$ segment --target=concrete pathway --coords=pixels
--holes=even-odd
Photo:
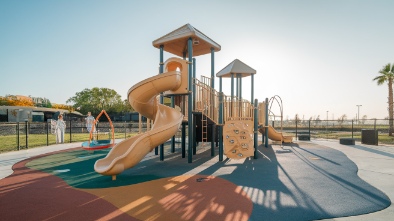
[[[390,199],[392,203],[389,207],[381,211],[363,215],[330,219],[325,220],[340,221],[348,221],[373,220],[375,221],[380,220],[385,221],[394,219],[394,146],[379,146],[367,145],[356,142],[356,145],[341,145],[338,140],[313,140],[312,142],[332,148],[340,151],[347,155],[347,157],[355,163],[359,169],[358,172],[359,177],[386,194]]]
[[[47,153],[79,147],[81,147],[82,142],[74,142],[76,143],[72,143],[56,144],[47,146],[37,147],[15,151],[3,153],[0,154],[0,179],[1,179],[10,175],[13,173],[12,166],[16,163],[25,159]],[[115,142],[117,143],[123,139],[116,139]]]

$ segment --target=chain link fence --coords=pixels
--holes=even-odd
[[[25,149],[33,147],[56,144],[56,138],[51,129],[51,125],[50,122],[20,122],[18,123],[0,123],[0,153],[16,150]],[[65,139],[64,140],[65,143],[82,142],[89,140],[89,133],[86,128],[85,123],[70,121],[66,121]],[[115,139],[127,138],[147,130],[147,123],[145,122],[140,124],[137,122],[115,122],[113,123]],[[94,135],[96,139],[107,139],[111,138],[111,128],[109,122],[99,122],[97,125],[97,133]]]
[[[394,144],[394,136],[389,136],[389,120],[383,119],[369,119],[360,121],[350,120],[345,120],[341,121],[335,120],[314,120],[304,121],[300,120],[296,122],[295,120],[287,120],[282,122],[278,121],[269,121],[269,124],[279,131],[282,129],[285,135],[293,136],[295,140],[302,140],[299,138],[320,139],[330,139],[353,138],[357,141],[361,141],[362,135],[362,130],[374,130],[378,131],[378,144]],[[49,122],[21,122],[19,123],[0,123],[0,153],[40,146],[56,144],[56,137],[51,131],[51,126]],[[131,122],[113,122],[115,139],[124,139],[146,131],[148,123],[144,122],[141,125],[137,122],[129,121]],[[84,122],[66,121],[65,143],[82,142],[89,140],[89,133],[86,129]],[[96,139],[109,139],[111,135],[110,130],[110,126],[108,122],[98,122],[97,129]],[[176,136],[177,142],[180,146],[181,132],[180,129]]]
[[[310,120],[306,121],[298,120],[296,125],[296,120],[287,120],[282,122],[278,121],[269,121],[270,124],[275,127],[276,130],[280,131],[281,127],[285,135],[293,136],[296,140],[300,140],[304,137],[308,137],[308,135],[310,139],[332,139],[349,138],[353,138],[357,141],[361,142],[362,134],[362,130],[376,130],[378,133],[378,144],[394,144],[394,136],[389,136],[389,131],[390,127],[388,119],[366,119],[358,121],[354,120]]]

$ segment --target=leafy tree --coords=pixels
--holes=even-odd
[[[52,103],[48,100],[47,102],[43,104],[43,107],[50,108],[52,108]]]
[[[55,104],[55,102],[52,106],[52,108],[56,109],[60,109],[67,110],[71,112],[75,110],[73,107],[73,106],[62,104]]]
[[[34,106],[34,104],[31,98],[25,97],[20,97],[12,95],[9,95],[4,98],[9,106]]]
[[[0,106],[8,106],[8,102],[6,98],[5,97],[1,97],[0,95]]]
[[[107,88],[101,88],[95,87],[89,90],[87,88],[80,92],[77,92],[74,97],[69,98],[65,103],[72,103],[73,108],[80,110],[81,114],[82,113],[92,112],[92,115],[98,115],[102,110],[106,110],[107,113],[111,113],[122,112],[131,110],[131,106],[126,101],[122,101],[120,95],[114,90]]]
[[[388,100],[389,108],[388,106],[389,114],[389,136],[392,136],[393,130],[394,129],[393,124],[393,89],[394,69],[394,64],[387,63],[379,72],[380,75],[379,75],[372,80],[376,81],[378,85],[382,85],[387,82],[389,95],[388,96]]]

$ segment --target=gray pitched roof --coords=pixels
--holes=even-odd
[[[152,42],[153,46],[160,49],[160,45],[164,45],[164,51],[174,54],[178,56],[183,57],[183,52],[187,51],[187,44],[189,37],[193,38],[193,56],[197,56],[210,53],[213,47],[215,52],[216,52],[221,50],[221,46],[200,31],[189,24],[183,26],[159,38]]]
[[[241,74],[241,77],[245,77],[249,76],[253,74],[256,74],[256,70],[250,67],[241,61],[237,59],[234,60],[234,61],[229,64],[215,75],[218,77],[231,77],[231,74]]]

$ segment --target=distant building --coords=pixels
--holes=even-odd
[[[36,107],[48,107],[48,106],[50,103],[49,99],[45,98],[37,97],[31,97],[31,98],[33,102]]]
[[[69,121],[69,120],[76,121],[83,121],[84,117],[86,117],[76,110],[70,113],[68,110],[60,109],[49,108],[39,107],[13,106],[0,106],[0,122],[23,122],[27,121],[32,122],[44,122],[48,120],[48,119],[52,119],[60,113],[64,115],[64,120]]]

